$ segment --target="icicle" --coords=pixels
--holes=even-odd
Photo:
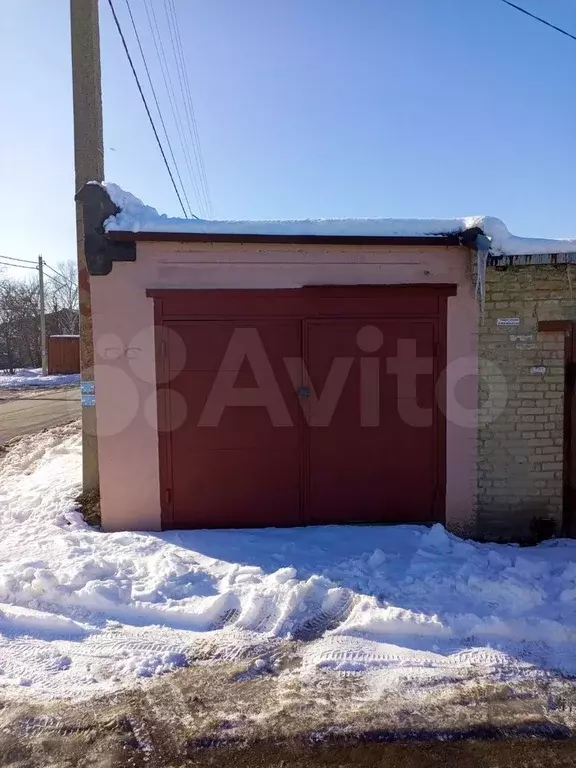
[[[485,250],[478,250],[476,254],[476,298],[480,307],[481,322],[484,321],[486,286],[486,273],[489,251]]]

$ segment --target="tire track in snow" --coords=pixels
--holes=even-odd
[[[334,604],[329,607],[324,608],[321,603],[317,604],[317,609],[312,611],[312,616],[299,624],[295,627],[291,634],[294,639],[308,642],[319,638],[329,631],[335,629],[343,623],[349,615],[354,603],[354,595],[348,590],[343,590],[338,594]]]

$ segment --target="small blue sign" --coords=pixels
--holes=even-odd
[[[83,394],[82,397],[82,406],[85,407],[95,407],[96,403],[95,399],[95,395],[91,394]]]
[[[81,391],[82,395],[95,395],[95,383],[92,381],[81,381]]]

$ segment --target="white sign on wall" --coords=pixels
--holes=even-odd
[[[520,323],[520,318],[497,318],[497,326],[518,326]]]

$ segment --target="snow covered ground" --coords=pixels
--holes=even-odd
[[[511,682],[552,674],[576,675],[576,541],[557,540],[532,548],[479,544],[458,539],[439,526],[354,527],[146,533],[102,533],[86,526],[72,506],[79,489],[80,435],[76,424],[19,440],[0,461],[0,685],[4,694],[19,697],[84,697],[124,687],[206,657],[206,648],[218,649],[211,658],[235,659],[248,647],[265,647],[270,639],[292,638],[301,642],[303,664],[296,670],[281,674],[362,676],[375,698],[407,681],[415,688],[468,675]]]
[[[42,376],[42,369],[18,369],[14,375],[0,370],[0,389],[7,389],[20,390],[32,388],[55,388],[77,384],[80,382],[80,374],[75,374]]]

